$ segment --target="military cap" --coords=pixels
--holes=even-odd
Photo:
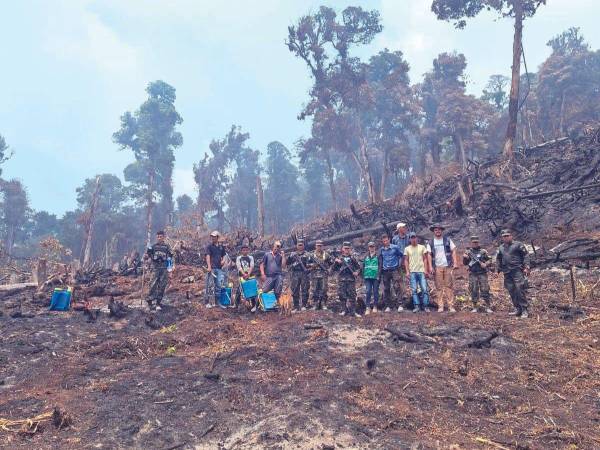
[[[410,238],[417,237],[416,233],[414,232],[410,232],[408,236]]]
[[[304,245],[304,240],[302,239],[298,239],[297,241],[297,245]]]
[[[473,242],[479,242],[479,236],[473,235],[470,238],[470,240]]]
[[[430,231],[434,231],[436,228],[440,228],[442,231],[445,230],[445,226],[441,225],[443,224],[436,223],[432,225],[431,224],[430,229],[429,227]]]
[[[323,241],[321,240],[317,240],[315,243],[315,245],[323,245]]]
[[[369,243],[368,241],[368,246],[371,247],[371,246],[375,246],[375,242],[371,241]]]
[[[506,229],[503,229],[501,232],[501,236],[508,236],[512,234],[510,230]]]
[[[343,247],[351,247],[351,243],[348,241],[344,241],[343,243]]]

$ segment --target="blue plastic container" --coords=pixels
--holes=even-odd
[[[232,287],[223,287],[221,291],[220,302],[221,306],[228,307],[232,305],[231,295],[232,291]]]
[[[71,288],[65,289],[60,289],[56,288],[53,292],[50,303],[50,310],[57,311],[69,311],[70,307],[72,293]]]
[[[274,292],[263,292],[261,295],[261,302],[262,308],[264,311],[268,311],[275,310],[277,307],[277,299]]]
[[[258,294],[258,284],[256,279],[249,279],[241,282],[241,285],[244,297],[245,298],[247,299],[256,297]]]

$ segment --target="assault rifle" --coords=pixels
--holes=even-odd
[[[484,262],[480,260],[479,254],[475,254],[470,250],[469,249],[468,254],[468,255],[471,259],[471,260],[468,265],[469,269],[475,266],[475,264],[479,264],[481,268],[485,268],[484,264],[486,264]]]

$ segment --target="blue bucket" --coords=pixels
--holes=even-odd
[[[249,298],[253,298],[257,296],[258,294],[258,284],[256,279],[249,279],[249,280],[241,282],[241,285],[244,297],[248,299]]]
[[[274,292],[263,292],[261,295],[261,303],[263,310],[264,311],[268,311],[275,310],[277,307],[277,299]]]
[[[232,305],[231,297],[232,289],[231,287],[225,287],[221,289],[220,302],[221,306],[223,306],[227,307]]]
[[[60,289],[56,288],[53,292],[50,303],[50,310],[57,311],[67,311],[70,309],[71,297],[72,293],[71,288],[65,289]]]

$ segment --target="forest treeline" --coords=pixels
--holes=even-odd
[[[306,221],[355,201],[378,202],[398,192],[411,176],[426,173],[451,160],[460,165],[506,152],[506,145],[529,146],[569,134],[577,134],[600,118],[600,51],[591,49],[577,28],[571,28],[549,40],[550,55],[535,71],[521,73],[513,90],[509,74],[492,74],[480,96],[468,94],[468,62],[463,54],[450,51],[437,55],[427,73],[417,81],[409,78],[410,63],[400,49],[384,49],[364,60],[354,56],[356,48],[370,44],[382,29],[380,13],[351,6],[340,12],[322,6],[317,12],[302,17],[289,28],[285,43],[293,56],[303,61],[314,83],[296,119],[311,122],[310,134],[292,143],[271,142],[266,148],[253,148],[248,131],[234,125],[212,141],[207,149],[198,149],[199,158],[193,169],[198,191],[196,198],[185,195],[173,199],[173,170],[177,150],[184,141],[178,129],[183,120],[176,108],[176,89],[163,81],[148,83],[146,100],[134,111],[122,114],[120,128],[112,135],[116,150],[130,152],[133,162],[124,168],[122,178],[110,173],[86,179],[76,191],[76,208],[59,217],[46,211],[31,210],[26,188],[18,179],[0,179],[3,255],[23,259],[38,251],[40,240],[57,239],[72,255],[83,258],[86,237],[92,226],[91,258],[110,261],[132,249],[142,247],[153,231],[192,218],[195,224],[226,230],[240,227],[259,228],[258,199],[263,193],[265,214],[263,226],[265,233],[283,233],[294,223]],[[451,1],[435,0],[431,9],[442,20],[452,20],[459,29],[480,10],[459,11]],[[518,19],[531,16],[545,2],[521,0],[530,10],[498,12]],[[10,156],[10,147],[0,135],[0,163]],[[512,142],[510,115],[518,114]],[[518,101],[510,102],[510,94],[518,91]],[[518,63],[525,57],[518,48]],[[486,1],[473,2],[484,8]]]

